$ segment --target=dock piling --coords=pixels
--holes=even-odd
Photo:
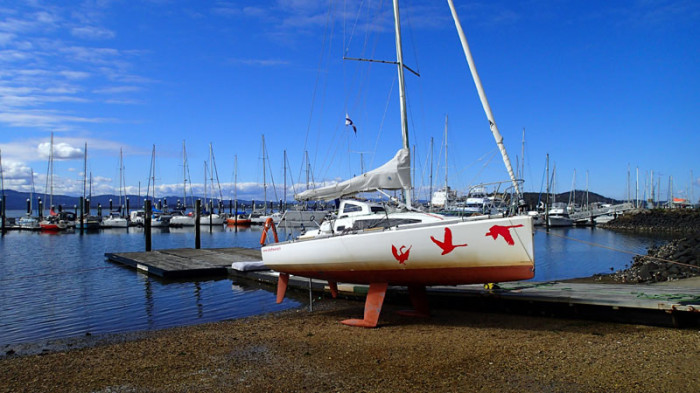
[[[84,232],[85,224],[85,201],[83,196],[79,197],[80,211],[80,219],[79,217],[80,223],[80,232],[81,236]]]
[[[198,199],[195,204],[195,249],[200,249],[201,247],[201,230],[200,226],[201,208],[201,201],[202,200]]]
[[[151,209],[151,201],[147,199],[145,202],[145,213],[144,222],[145,244],[146,252],[151,251]]]
[[[5,234],[5,200],[4,195],[0,200],[0,233],[3,237]]]

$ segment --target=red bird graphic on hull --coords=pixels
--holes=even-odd
[[[442,249],[442,256],[451,252],[457,247],[467,247],[467,243],[454,245],[453,242],[452,232],[450,228],[446,227],[444,230],[444,241],[440,241],[436,239],[432,236],[430,237],[433,242]]]
[[[514,245],[514,241],[510,232],[510,228],[522,227],[524,225],[520,224],[518,225],[506,226],[496,225],[492,226],[489,232],[484,236],[492,236],[495,241],[499,237],[497,236],[502,236],[508,245]]]
[[[396,260],[401,264],[405,264],[406,261],[409,257],[411,246],[406,250],[405,251],[403,250],[407,247],[405,246],[401,246],[397,251],[397,249],[393,244],[392,247],[392,253]]]

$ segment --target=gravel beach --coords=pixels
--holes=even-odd
[[[313,313],[300,309],[236,320],[143,333],[76,339],[46,348],[26,346],[4,355],[0,363],[0,392],[158,392],[215,391],[291,392],[296,391],[382,391],[595,392],[700,392],[700,331],[529,316],[436,309],[430,319],[411,319],[394,314],[401,307],[386,303],[378,329],[349,328],[339,323],[341,319],[362,316],[362,301],[322,299],[318,302]]]

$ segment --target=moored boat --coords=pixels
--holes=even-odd
[[[337,217],[322,223],[320,228],[290,241],[262,245],[263,264],[281,273],[278,283],[278,301],[282,300],[290,274],[328,280],[332,293],[337,293],[337,281],[369,284],[363,319],[352,319],[341,322],[350,326],[372,327],[376,326],[388,285],[407,285],[414,309],[404,315],[429,316],[425,286],[496,282],[531,279],[534,275],[533,219],[527,215],[506,217],[501,214],[462,218],[455,218],[417,211],[411,207],[411,165],[406,110],[403,57],[401,47],[398,0],[393,1],[394,8],[399,96],[401,108],[402,147],[391,160],[380,167],[335,185],[305,191],[295,196],[296,200],[331,200],[342,198]],[[520,188],[515,178],[500,135],[485,97],[454,8],[450,2],[451,7],[469,65],[493,134],[516,192],[520,195]],[[405,200],[392,212],[382,205],[347,199],[350,195],[380,190],[403,190]],[[274,227],[270,218],[266,223],[261,242],[265,242],[268,228]]]
[[[251,225],[251,221],[248,214],[242,213],[239,212],[238,214],[234,214],[232,217],[228,217],[226,220],[227,225],[232,226],[249,226]]]

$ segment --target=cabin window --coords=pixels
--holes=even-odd
[[[401,225],[414,224],[422,222],[418,219],[387,219],[383,218],[381,219],[374,219],[358,220],[354,222],[353,229],[356,230],[360,230],[376,228],[386,228]]]
[[[372,206],[371,208],[371,212],[374,213],[384,213],[385,211],[384,207],[378,206]]]
[[[358,212],[362,211],[362,207],[359,205],[357,205],[348,203],[344,205],[343,213]]]

